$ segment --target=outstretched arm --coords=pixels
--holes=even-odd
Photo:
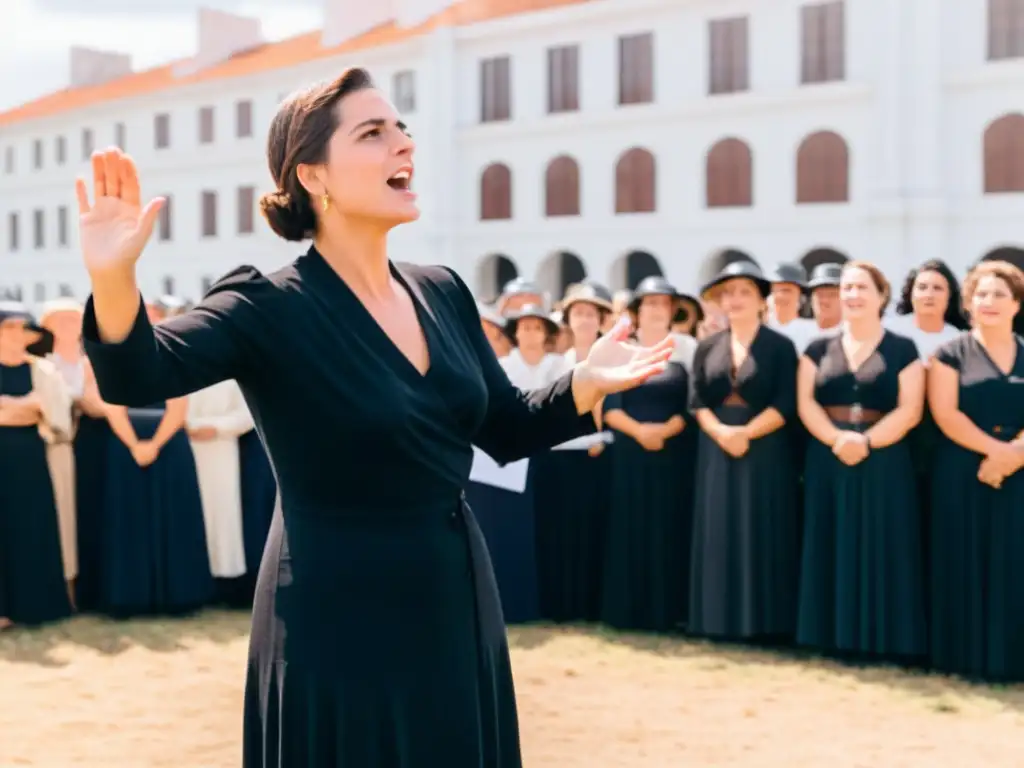
[[[246,377],[251,357],[242,330],[251,311],[252,292],[265,282],[255,267],[241,267],[218,282],[204,300],[193,310],[154,326],[150,324],[140,296],[135,294],[136,308],[132,327],[120,342],[108,342],[98,324],[99,296],[95,295],[87,301],[83,324],[83,337],[101,397],[108,403],[133,407],[142,407],[157,402],[184,396],[226,379],[240,379]]]
[[[177,398],[227,378],[237,378],[243,373],[247,357],[237,330],[245,325],[246,288],[262,279],[253,267],[237,270],[216,286],[199,307],[154,329],[145,314],[136,279],[136,265],[155,225],[163,200],[158,197],[142,207],[138,174],[133,160],[116,148],[92,154],[93,198],[90,202],[86,181],[78,178],[76,188],[80,217],[80,245],[93,290],[83,318],[83,336],[102,398],[110,404],[141,407],[158,401]]]

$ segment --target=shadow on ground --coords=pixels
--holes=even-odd
[[[175,652],[186,648],[188,640],[227,643],[244,637],[249,633],[250,617],[249,612],[212,610],[186,617],[165,617],[119,621],[101,617],[89,616],[76,617],[64,622],[40,628],[13,628],[0,634],[0,661],[58,667],[65,665],[53,652],[60,646],[71,645],[88,648],[104,655],[116,655],[134,647],[140,647],[157,652]]]

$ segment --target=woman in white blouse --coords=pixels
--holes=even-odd
[[[926,366],[935,349],[969,327],[963,310],[959,283],[950,268],[940,260],[929,260],[908,273],[895,311],[896,315],[887,324],[892,330],[914,340]]]
[[[541,305],[527,304],[518,309],[508,320],[508,334],[513,340],[515,347],[510,353],[499,361],[512,383],[523,391],[545,387],[559,377],[563,371],[564,358],[549,351],[551,342],[558,333],[558,327]]]
[[[216,579],[233,579],[244,575],[247,569],[243,531],[238,437],[253,429],[253,421],[236,381],[226,380],[189,395],[186,427],[194,455],[202,503],[211,572]]]

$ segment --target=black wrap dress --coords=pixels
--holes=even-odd
[[[429,350],[430,369],[422,375],[383,331],[357,297],[314,248],[292,264],[268,276],[244,266],[219,281],[196,309],[152,328],[141,309],[131,334],[118,345],[99,343],[91,298],[82,330],[101,392],[106,401],[136,406],[189,393],[230,377],[239,382],[276,471],[281,495],[262,563],[255,600],[245,706],[244,761],[245,768],[423,768],[519,768],[521,764],[516,709],[505,627],[486,546],[463,496],[476,444],[501,463],[516,460],[595,429],[591,415],[577,415],[568,373],[550,386],[526,395],[511,385],[484,336],[472,294],[454,272],[442,267],[392,266],[392,273],[411,293]]]

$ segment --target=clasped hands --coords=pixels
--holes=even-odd
[[[832,452],[845,466],[854,466],[866,459],[870,452],[870,443],[868,437],[862,433],[850,430],[841,430],[832,445]]]
[[[139,467],[147,467],[153,463],[158,458],[160,450],[159,446],[154,442],[150,440],[142,440],[135,443],[130,449],[133,458]]]
[[[980,463],[977,477],[979,481],[988,485],[995,489],[1000,489],[1004,480],[1024,467],[1024,439],[1019,438],[1011,442],[998,442]]]
[[[734,458],[740,458],[746,454],[750,445],[750,436],[746,425],[737,426],[718,424],[711,435],[717,444],[727,453]]]
[[[670,438],[668,427],[665,423],[640,423],[632,436],[638,443],[648,451],[658,451],[663,449],[666,441]]]

